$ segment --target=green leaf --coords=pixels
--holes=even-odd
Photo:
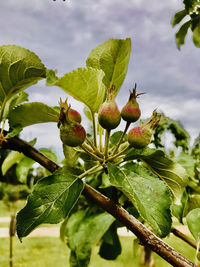
[[[176,13],[175,14],[173,18],[171,24],[172,22],[172,26],[174,26],[181,22],[183,18],[187,15],[187,11],[184,9],[180,11],[179,11]]]
[[[195,8],[195,6],[199,6],[199,0],[183,0],[184,6],[185,4],[185,9],[186,9],[188,13],[193,13]]]
[[[180,46],[184,44],[186,35],[191,24],[191,20],[190,20],[186,22],[180,27],[180,28],[176,34],[176,41],[178,49],[180,49]]]
[[[26,236],[39,225],[45,223],[54,224],[58,223],[66,217],[69,213],[77,201],[82,191],[84,186],[83,181],[75,176],[68,173],[63,173],[61,170],[48,177],[46,177],[38,181],[34,187],[33,192],[29,195],[27,204],[17,215],[17,234],[20,239]]]
[[[14,137],[20,133],[23,129],[20,125],[19,125],[14,128],[15,129],[10,128],[8,133],[6,134],[6,138],[10,138]]]
[[[59,236],[61,241],[65,243],[66,243],[66,237],[65,233],[66,229],[66,226],[69,218],[67,216],[62,223],[60,227],[60,236]]]
[[[46,74],[46,82],[48,86],[54,85],[58,78],[56,75],[57,74],[57,70],[55,70],[47,69]]]
[[[121,254],[121,246],[119,238],[117,232],[117,228],[115,224],[116,223],[112,224],[108,230],[104,235],[102,239],[103,241],[101,244],[99,252],[99,255],[103,258],[109,260],[114,260],[118,257],[117,256]]]
[[[9,115],[9,124],[11,128],[19,127],[19,126],[23,128],[24,127],[35,124],[39,123],[54,122],[58,122],[58,115],[59,115],[55,110],[54,108],[50,107],[49,106],[39,102],[34,102],[30,103],[27,103],[19,106],[12,110]]]
[[[101,238],[108,229],[113,222],[116,219],[106,212],[98,214],[91,214],[86,210],[80,210],[71,215],[67,223],[66,233],[68,244],[72,252],[71,253],[70,266],[82,266],[87,267],[89,263],[90,259],[91,251],[92,246],[96,244]]]
[[[179,221],[179,222],[183,224],[183,217],[185,216],[186,206],[187,208],[188,195],[185,190],[184,192],[181,199],[181,203],[178,205],[173,203],[171,208],[172,210],[173,217],[174,215]]]
[[[149,148],[145,148],[147,149],[133,149],[126,155],[125,160],[128,160],[141,159],[149,169],[157,175],[168,185],[172,192],[175,199],[175,204],[180,205],[181,203],[181,198],[186,186],[188,182],[188,176],[185,170],[181,165],[176,162],[175,162],[168,158],[168,156],[162,151]]]
[[[113,133],[111,137],[110,136],[110,141],[112,145],[117,145],[123,133],[123,131],[118,131],[114,133]]]
[[[89,108],[86,106],[84,106],[84,113],[86,117],[87,117],[90,122],[92,122],[92,115]]]
[[[19,94],[15,95],[12,96],[6,103],[3,115],[3,120],[6,120],[7,116],[8,118],[9,113],[13,108],[17,106],[23,102],[28,101],[28,94],[24,92],[20,92]]]
[[[181,154],[180,152],[176,158],[175,157],[176,162],[177,162],[183,166],[187,173],[189,177],[193,178],[195,174],[194,170],[195,164],[195,162],[192,156],[183,152],[181,152]]]
[[[156,177],[151,174],[148,170],[141,166],[137,165],[133,163],[128,163],[121,169],[110,163],[108,163],[107,166],[110,179],[110,185],[117,187],[121,191],[129,198],[136,207],[141,216],[152,228],[159,236],[163,237],[168,235],[170,231],[172,222],[170,209],[171,203],[171,199],[170,192],[163,182]]]
[[[142,158],[140,159],[144,158],[143,157],[152,155],[156,150],[157,149],[153,149],[148,147],[143,149],[138,149],[132,148],[126,155],[124,159],[126,161],[138,159]]]
[[[200,238],[200,222],[199,224],[200,220],[200,208],[196,208],[198,209],[194,209],[187,214],[186,219],[188,227],[191,233],[197,242]]]
[[[2,173],[4,176],[10,168],[15,164],[19,163],[20,161],[24,156],[24,154],[16,151],[11,151],[8,155],[3,162],[1,167]]]
[[[148,156],[145,156],[141,157],[143,161],[148,165],[146,166],[157,175],[168,185],[172,192],[174,197],[174,201],[177,205],[181,204],[181,198],[186,186],[187,186],[188,180],[188,176],[184,168],[179,164],[175,162],[168,158],[166,154],[162,151],[158,150]]]
[[[1,118],[2,120],[3,112],[4,108],[7,101],[14,95],[25,89],[29,86],[38,82],[40,79],[45,78],[46,74],[46,69],[37,55],[30,51],[26,49],[19,46],[13,45],[2,45],[0,48],[0,101],[2,108]]]
[[[200,21],[199,19],[199,23],[198,23],[193,31],[193,41],[196,47],[200,47]]]
[[[102,70],[100,70],[92,68],[78,68],[78,69],[64,75],[63,77],[59,78],[55,78],[54,82],[48,83],[48,79],[47,81],[47,85],[55,85],[60,87],[66,92],[72,96],[79,101],[82,102],[89,107],[92,112],[98,112],[100,106],[104,100],[105,96],[105,84],[104,86],[102,79],[103,81],[104,74]]]
[[[183,2],[185,6],[185,8],[188,12],[191,11],[192,7],[193,9],[194,3],[197,1],[191,0],[183,0]]]
[[[187,212],[191,211],[192,210],[200,207],[200,194],[189,194],[188,197],[187,208]]]
[[[28,174],[29,171],[32,166],[35,162],[35,161],[27,157],[23,157],[19,163],[18,164],[16,168],[16,174],[19,182],[24,183],[26,183],[27,178]]]
[[[80,154],[77,150],[72,147],[70,147],[68,146],[63,144],[63,152],[65,157],[65,161],[67,166],[72,167],[74,166],[78,159]]]
[[[111,39],[98,46],[92,50],[86,62],[87,67],[91,67],[96,68],[102,70],[105,74],[104,82],[107,87],[115,86],[115,96],[121,87],[126,76],[131,50],[131,38],[124,39],[126,40],[120,39]]]

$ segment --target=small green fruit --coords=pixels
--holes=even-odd
[[[73,147],[80,146],[85,140],[86,136],[86,132],[82,125],[76,122],[72,122],[69,124],[61,124],[60,127],[60,138],[63,143],[64,144]]]
[[[136,94],[136,84],[135,87],[133,90],[133,92],[130,91],[130,95],[129,100],[126,105],[122,108],[121,115],[123,119],[129,123],[136,122],[139,118],[141,114],[140,107],[139,109],[139,105],[136,100],[136,98],[140,95],[144,93]]]
[[[60,99],[60,109],[59,122],[60,134],[60,138],[63,143],[64,144],[73,147],[80,146],[85,140],[86,136],[86,132],[84,128],[79,122],[81,118],[79,113],[77,111],[73,110],[68,106],[67,101],[63,102]]]
[[[98,116],[98,120],[100,124],[103,128],[108,130],[115,129],[119,124],[121,119],[120,112],[118,108],[116,103],[113,101],[111,102],[104,102],[101,106],[99,110]]]
[[[152,131],[148,129],[145,129],[145,127],[139,126],[138,126],[131,129],[128,134],[128,140],[129,144],[135,148],[139,149],[144,148],[150,143],[152,135]]]
[[[112,88],[108,88],[108,92],[106,100],[101,106],[98,113],[98,119],[99,123],[104,129],[108,130],[115,129],[119,124],[121,119],[121,115],[117,105],[114,99],[114,86],[110,87]]]
[[[162,117],[155,112],[157,111],[154,111],[152,116],[147,123],[141,125],[133,128],[129,131],[128,136],[128,140],[129,144],[135,148],[140,149],[145,148],[151,141],[151,140],[154,130],[157,126],[160,120],[160,117]]]
[[[68,115],[69,119],[79,123],[81,123],[82,118],[81,117],[80,113],[79,112],[75,110],[70,108],[68,112]]]

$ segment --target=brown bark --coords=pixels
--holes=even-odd
[[[171,231],[174,235],[178,237],[190,245],[194,248],[197,249],[196,242],[194,240],[187,236],[183,233],[177,229],[173,227],[171,230]]]
[[[195,264],[190,261],[182,255],[168,245],[159,238],[134,217],[128,213],[125,209],[97,191],[93,188],[86,184],[84,186],[83,195],[97,205],[112,215],[120,222],[136,235],[140,240],[141,245],[143,245],[149,248],[160,256],[168,262],[174,266],[180,267],[184,267],[195,266]],[[20,139],[16,137],[9,139],[2,142],[2,149],[8,149],[15,150],[23,153],[28,157],[34,160],[40,164],[51,172],[53,172],[60,167],[55,163],[39,152],[34,148],[27,143]]]

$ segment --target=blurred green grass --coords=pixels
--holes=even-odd
[[[69,267],[69,255],[70,253],[69,248],[56,237],[30,237],[24,238],[22,243],[14,236],[14,267]],[[133,244],[133,237],[120,237],[122,248],[122,254],[114,261],[108,261],[101,258],[98,254],[99,247],[95,246],[93,250],[89,267],[140,267],[140,250],[136,253],[134,253]],[[171,235],[163,240],[166,242],[186,257],[192,261],[194,260],[195,250],[183,241],[172,235]],[[0,238],[0,266],[5,267],[9,266],[9,238]],[[0,201],[0,217],[9,217],[13,212],[13,207],[9,210],[3,201]],[[167,267],[172,266],[155,254],[155,266],[160,267]],[[15,207],[17,211],[25,206],[25,201],[18,201]],[[8,227],[10,223],[4,222],[0,222],[0,227]],[[56,225],[43,225],[40,227],[51,227]],[[178,225],[180,223],[176,222],[174,223]]]
[[[22,244],[15,236],[14,241],[14,267],[68,267],[69,254],[70,252],[66,245],[59,240],[61,239],[54,237],[32,237],[24,238]],[[93,250],[90,265],[90,267],[140,267],[140,249],[136,256],[134,256],[133,251],[133,237],[120,237],[121,242],[122,246],[122,254],[114,261],[107,261],[101,258],[98,254],[99,247],[97,245]],[[193,261],[195,253],[195,250],[181,240],[173,236],[168,237],[164,240],[188,258]],[[0,249],[1,253],[0,258],[0,266],[5,267],[9,266],[8,258],[9,256],[9,238],[0,238]],[[155,255],[155,265],[158,267],[167,267],[172,265],[167,263],[157,255]]]

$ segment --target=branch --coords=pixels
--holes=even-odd
[[[116,203],[100,193],[93,188],[86,184],[82,194],[89,199],[94,203],[112,215],[132,232],[140,239],[141,245],[146,246],[156,253],[168,262],[174,266],[180,267],[184,267],[195,266],[195,264],[190,261],[182,255],[176,251],[164,242],[153,233],[149,230],[140,222],[136,218],[129,214],[126,210]],[[1,148],[5,149],[9,149],[24,153],[28,157],[36,161],[51,172],[53,172],[60,167],[55,163],[39,152],[34,148],[27,143],[20,139],[16,137],[5,140],[2,144]]]
[[[197,249],[196,242],[189,237],[187,236],[177,229],[173,227],[172,227],[171,231],[174,235],[178,237],[187,243],[194,248]]]

